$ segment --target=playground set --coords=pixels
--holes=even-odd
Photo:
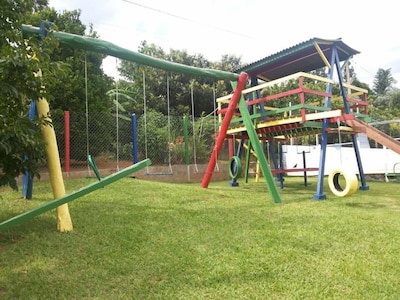
[[[246,159],[247,171],[251,152],[256,158],[273,201],[277,203],[282,202],[276,183],[274,175],[292,171],[279,168],[275,160],[273,168],[269,164],[263,147],[266,140],[270,146],[276,141],[282,141],[290,138],[313,134],[321,134],[321,152],[317,190],[313,198],[318,200],[327,198],[323,192],[324,170],[328,133],[337,131],[338,127],[351,134],[360,176],[362,190],[368,190],[356,141],[356,132],[362,132],[394,151],[400,154],[400,143],[362,121],[368,121],[367,110],[367,91],[344,83],[340,63],[348,60],[358,52],[339,40],[327,40],[315,38],[260,60],[234,72],[197,68],[158,59],[125,49],[102,40],[60,32],[52,32],[62,45],[96,52],[145,65],[173,72],[181,72],[197,76],[205,76],[220,80],[231,80],[234,93],[217,99],[220,129],[200,187],[207,188],[217,164],[217,160],[225,140],[232,141],[239,138],[240,144],[237,155],[232,157],[230,170],[235,176],[240,165],[240,151],[247,148]],[[104,178],[97,174],[99,181],[66,196],[54,129],[50,126],[42,126],[42,132],[47,144],[46,153],[54,199],[39,207],[0,223],[0,231],[18,224],[57,207],[57,227],[60,232],[72,231],[72,223],[69,215],[67,203],[150,165],[150,159],[144,160]],[[338,169],[329,176],[331,189],[339,196],[349,195],[355,191],[354,177],[347,174],[344,169]],[[289,81],[295,81],[298,85],[278,94],[264,95],[265,91],[276,85],[280,85]],[[49,108],[46,99],[37,99],[37,111],[40,116],[48,116]],[[40,35],[43,29],[23,24],[22,31],[26,34]],[[329,77],[325,78],[306,73],[324,67],[329,69]],[[311,88],[306,84],[311,81],[324,83],[325,91]],[[332,95],[335,70],[341,95]],[[346,185],[343,189],[339,183],[340,174],[346,178]],[[292,102],[294,95],[299,102],[288,105],[285,98],[289,96]]]
[[[313,199],[318,200],[326,199],[324,192],[324,172],[329,133],[346,133],[351,135],[362,190],[368,190],[362,164],[357,138],[357,133],[362,133],[400,155],[400,143],[384,133],[367,124],[370,120],[368,113],[367,90],[345,83],[342,75],[344,67],[351,57],[359,52],[346,45],[341,39],[331,40],[314,38],[248,65],[237,71],[241,73],[234,93],[217,99],[221,126],[219,135],[208,166],[207,173],[203,179],[202,186],[207,187],[211,178],[214,164],[224,139],[239,140],[238,154],[231,161],[231,170],[238,169],[240,152],[246,149],[246,176],[249,169],[249,158],[252,153],[257,159],[257,165],[261,170],[274,202],[282,202],[276,186],[274,174],[282,181],[282,173],[317,170],[315,168],[292,168],[284,169],[276,159],[273,143],[303,136],[319,134],[321,138],[321,147],[317,189]],[[328,181],[332,192],[339,197],[349,196],[357,190],[358,182],[356,175],[348,171],[345,166],[340,166],[329,175]],[[305,73],[325,67],[329,70],[327,78]],[[276,94],[267,93],[277,85],[284,90]],[[272,162],[272,167],[268,162],[265,152],[269,152]],[[333,94],[333,85],[338,86],[339,94]],[[340,176],[344,177],[344,187],[340,182]],[[264,149],[265,142],[268,142],[268,151]],[[238,185],[233,177],[232,186]],[[317,88],[324,85],[325,91]],[[245,85],[250,79],[250,86]]]

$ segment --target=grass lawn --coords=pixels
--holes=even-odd
[[[12,228],[0,232],[0,299],[400,299],[400,210],[399,183],[369,182],[370,191],[359,191],[348,198],[337,198],[330,193],[327,182],[325,188],[328,199],[324,201],[311,200],[316,188],[316,178],[309,178],[310,187],[303,187],[301,178],[287,178],[282,193],[283,204],[272,203],[265,183],[240,183],[240,187],[230,188],[227,182],[211,182],[208,189],[202,189],[199,184],[171,184],[126,178],[68,204],[75,230],[69,233],[56,232],[56,214],[54,210]],[[19,200],[21,193],[5,189],[0,190],[0,222],[52,199],[52,193],[48,181],[34,184],[34,199],[30,201]],[[70,192],[94,181],[93,179],[66,180],[66,190]]]

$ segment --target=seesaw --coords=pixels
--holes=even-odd
[[[59,206],[72,201],[90,193],[96,190],[119,180],[129,175],[142,169],[147,166],[151,165],[151,159],[146,159],[126,168],[106,177],[105,177],[98,181],[88,185],[72,193],[59,198],[48,202],[38,207],[9,219],[0,223],[0,231],[11,227],[21,223],[29,220],[43,213],[56,208]]]

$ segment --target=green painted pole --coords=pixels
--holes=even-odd
[[[38,207],[14,217],[0,223],[0,231],[1,231],[16,225],[29,220],[45,212],[58,207],[59,206],[79,198],[96,190],[110,184],[115,182],[129,175],[142,169],[147,166],[151,165],[151,159],[146,159],[111,175],[105,177],[99,181],[95,182],[72,193],[59,198],[48,202]]]
[[[261,169],[268,188],[274,202],[277,203],[281,203],[282,201],[278,190],[275,183],[271,170],[269,166],[261,145],[259,141],[257,133],[251,119],[245,99],[244,99],[243,94],[239,100],[239,109],[245,126],[252,146],[256,155],[258,159],[259,163]]]
[[[239,78],[239,74],[235,73],[211,69],[193,67],[188,65],[181,64],[156,58],[120,47],[112,43],[102,40],[90,37],[83,36],[62,32],[54,31],[50,33],[61,42],[59,43],[75,48],[77,48],[104,54],[156,68],[179,73],[185,73],[200,76],[205,76],[210,78],[219,79],[236,80]],[[22,25],[22,32],[26,34],[40,34],[40,28],[28,25]]]
[[[89,164],[94,172],[96,176],[99,181],[101,180],[101,176],[96,164],[92,156],[93,155],[88,155],[88,160]]]

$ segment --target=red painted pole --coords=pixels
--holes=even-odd
[[[64,168],[65,172],[69,172],[70,170],[70,116],[69,111],[64,111],[64,142],[65,146],[64,163]]]
[[[200,187],[207,188],[212,176],[213,172],[215,168],[216,162],[222,148],[231,119],[242,95],[242,91],[245,87],[248,79],[248,73],[242,72],[239,77],[236,88],[232,97],[230,101],[225,115],[221,125],[220,131],[213,150],[206,170]]]
[[[230,138],[228,141],[228,156],[230,159],[230,157],[234,156],[234,138]]]

